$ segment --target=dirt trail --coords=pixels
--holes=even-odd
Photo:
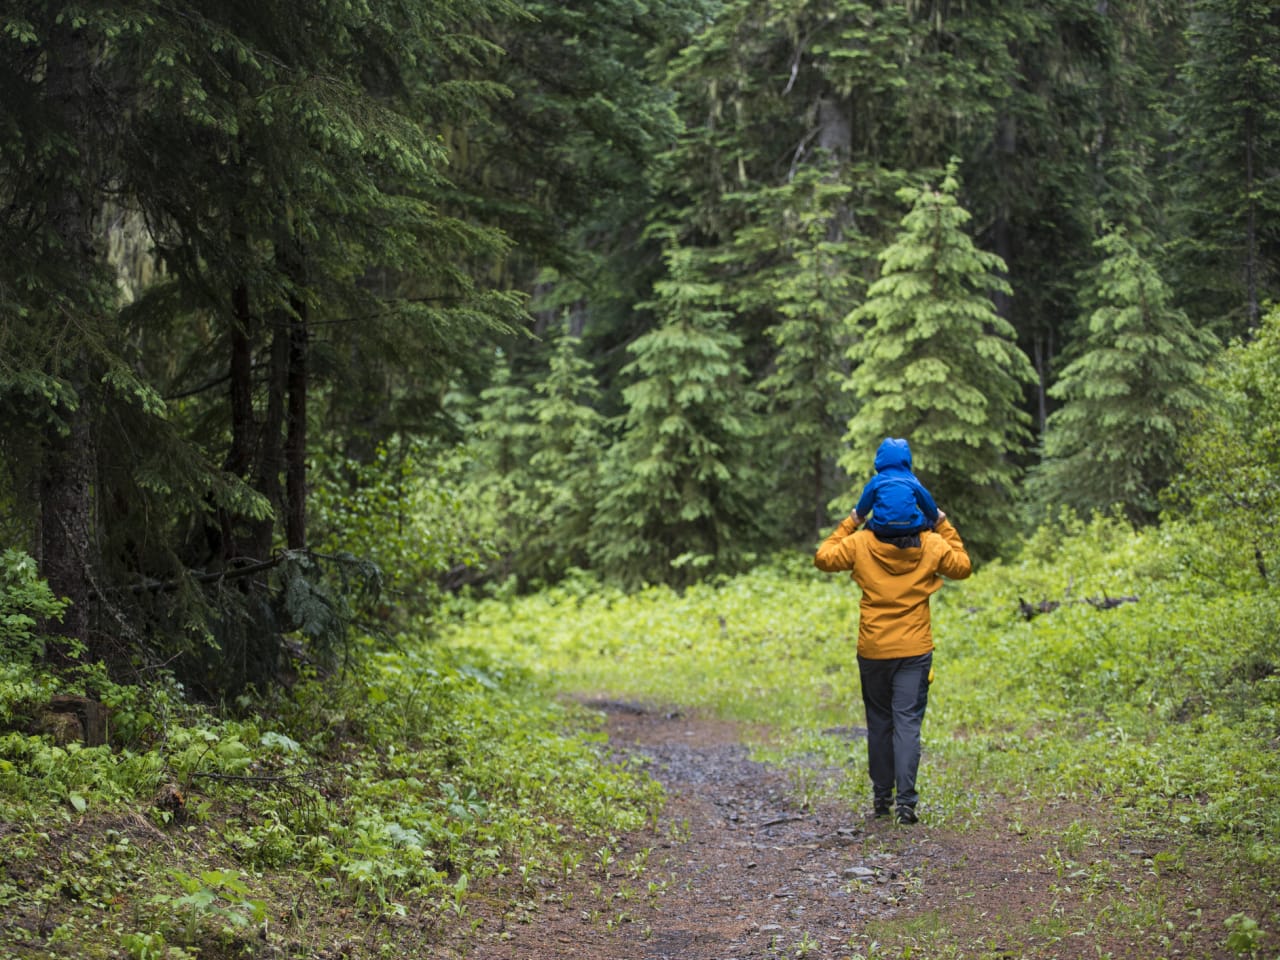
[[[1182,872],[1152,870],[1156,850],[1138,848],[1122,835],[1101,835],[1073,861],[1059,854],[1054,831],[1090,813],[1063,804],[1031,811],[995,799],[983,825],[963,832],[935,829],[926,820],[913,826],[899,826],[836,803],[801,807],[794,781],[782,770],[750,760],[737,726],[628,703],[597,701],[588,705],[604,711],[613,748],[649,757],[651,774],[664,784],[669,798],[659,827],[624,839],[609,864],[583,862],[573,881],[536,892],[495,892],[474,915],[477,930],[453,945],[454,955],[487,960],[772,960],[886,956],[1002,958],[1221,957],[1221,919],[1238,907],[1216,903],[1212,864],[1181,864]],[[880,953],[875,931],[897,917],[893,953]],[[1168,906],[1157,915],[1139,914],[1153,897]],[[1038,828],[1026,833],[1020,819],[1035,815]],[[627,871],[640,858],[644,873]]]
[[[751,960],[798,955],[813,957],[849,956],[849,939],[867,919],[894,915],[899,906],[918,892],[920,867],[943,854],[926,827],[906,828],[861,816],[838,804],[800,807],[794,784],[782,770],[751,761],[737,726],[613,701],[588,704],[606,713],[612,746],[650,758],[649,771],[667,788],[668,804],[657,832],[631,838],[617,855],[607,884],[597,867],[593,883],[582,883],[566,905],[562,892],[525,907],[529,911],[472,942],[468,955],[479,958],[622,960]],[[627,877],[625,868],[639,853],[647,868],[638,879]]]

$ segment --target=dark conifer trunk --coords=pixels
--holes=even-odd
[[[814,486],[813,490],[814,498],[814,532],[816,538],[821,538],[823,531],[823,527],[825,510],[823,492],[823,453],[821,449],[816,449],[813,455],[812,471]]]
[[[91,568],[96,566],[95,541],[93,534],[93,486],[96,444],[83,384],[79,384],[81,403],[77,409],[59,411],[68,429],[66,436],[51,428],[48,433],[40,486],[40,547],[42,572],[54,593],[71,601],[60,627],[51,627],[52,631],[90,644],[90,626]]]
[[[284,516],[285,505],[281,477],[285,467],[284,434],[286,419],[286,395],[289,376],[290,320],[279,310],[273,316],[267,383],[267,395],[265,416],[261,426],[255,488],[267,498],[271,505],[273,517]],[[264,559],[271,554],[275,522],[268,520],[255,525],[255,534],[253,540],[253,554],[256,559]]]
[[[294,316],[289,326],[289,339],[287,385],[287,431],[285,441],[286,479],[286,541],[289,548],[298,550],[306,548],[306,500],[307,494],[306,471],[307,428],[308,352],[307,306],[302,301],[294,301]]]
[[[63,403],[55,411],[60,423],[46,429],[40,484],[40,564],[53,592],[72,601],[57,632],[90,644],[91,570],[97,566],[93,530],[93,501],[96,441],[93,424],[94,396],[90,385],[93,381],[86,350],[72,347],[71,355],[52,354],[48,372],[68,384],[75,395],[75,405]],[[82,331],[94,326],[94,314],[104,308],[94,297],[98,258],[93,230],[100,182],[101,153],[96,144],[85,92],[92,88],[92,48],[84,32],[60,24],[50,36],[45,83],[45,106],[75,150],[82,169],[57,183],[47,209],[48,222],[57,238],[67,277],[76,284],[70,295],[79,299],[58,305],[73,314],[66,318],[72,343]]]

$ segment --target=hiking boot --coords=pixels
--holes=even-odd
[[[890,803],[886,802],[876,802],[873,807],[873,813],[875,818],[880,819],[889,817],[892,813],[892,807]]]
[[[914,824],[918,822],[918,818],[914,808],[909,806],[902,805],[897,807],[895,815],[895,822],[901,824]]]

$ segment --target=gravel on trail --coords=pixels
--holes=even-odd
[[[618,852],[610,881],[594,898],[583,889],[566,907],[563,896],[550,896],[521,922],[504,925],[498,936],[480,936],[468,952],[469,957],[532,960],[757,960],[801,955],[812,958],[846,956],[851,935],[866,919],[890,916],[919,890],[918,869],[941,852],[923,824],[907,827],[870,817],[839,803],[804,804],[792,776],[785,770],[751,760],[738,726],[624,702],[597,700],[586,705],[605,713],[612,749],[646,758],[648,770],[667,790],[667,804],[656,833],[626,839],[628,846]],[[640,852],[647,868],[637,880],[620,882],[618,874]],[[661,890],[660,896],[645,897],[651,883]]]

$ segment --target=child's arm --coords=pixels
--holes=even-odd
[[[917,481],[914,486],[917,504],[931,526],[935,526],[939,521],[939,511],[929,491]]]
[[[859,499],[851,515],[857,525],[865,521],[873,507],[878,477],[873,477],[864,487]]]

